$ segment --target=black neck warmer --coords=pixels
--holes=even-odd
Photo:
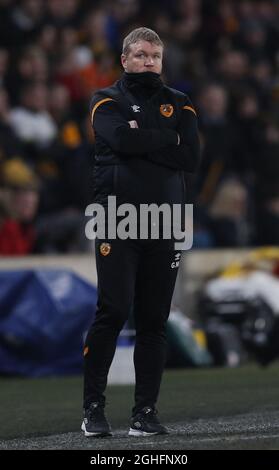
[[[125,85],[132,91],[138,89],[139,87],[147,89],[152,93],[153,93],[163,87],[163,83],[160,78],[160,74],[153,72],[149,72],[131,73],[124,72],[123,77]]]

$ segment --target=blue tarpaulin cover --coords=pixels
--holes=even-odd
[[[83,365],[83,343],[86,332],[94,318],[97,299],[97,288],[69,270],[37,269],[31,270],[0,271],[0,375],[17,375],[35,377],[51,375],[61,375],[81,373]]]

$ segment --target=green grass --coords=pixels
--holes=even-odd
[[[163,422],[186,422],[191,419],[227,416],[243,413],[279,410],[278,398],[279,384],[279,362],[264,370],[255,364],[233,369],[189,369],[165,371],[158,408]],[[64,378],[22,379],[0,378],[0,439],[45,435],[79,430],[82,412],[82,377],[68,377]],[[134,386],[109,386],[107,392],[107,414],[114,428],[127,427],[133,402]]]

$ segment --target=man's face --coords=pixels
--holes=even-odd
[[[17,220],[24,222],[32,222],[37,212],[39,201],[39,195],[38,191],[31,189],[23,188],[21,189],[17,189],[11,190],[10,197],[10,207]]]
[[[150,71],[156,73],[161,74],[162,68],[162,64],[163,50],[162,46],[154,44],[144,40],[140,40],[135,43],[130,45],[129,51],[127,55],[122,54],[121,59],[122,65],[125,71],[129,73],[138,73]]]

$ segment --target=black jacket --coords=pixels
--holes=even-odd
[[[108,195],[117,195],[117,204],[128,203],[138,204],[143,203],[172,204],[185,202],[185,183],[184,172],[192,173],[196,171],[199,163],[199,144],[196,113],[187,95],[166,86],[160,81],[154,89],[145,87],[128,79],[124,72],[123,78],[110,87],[100,90],[94,95],[91,104],[91,116],[96,142],[94,190],[95,201],[104,204]],[[139,129],[131,128],[128,121],[137,120]],[[181,138],[179,146],[177,132]]]

